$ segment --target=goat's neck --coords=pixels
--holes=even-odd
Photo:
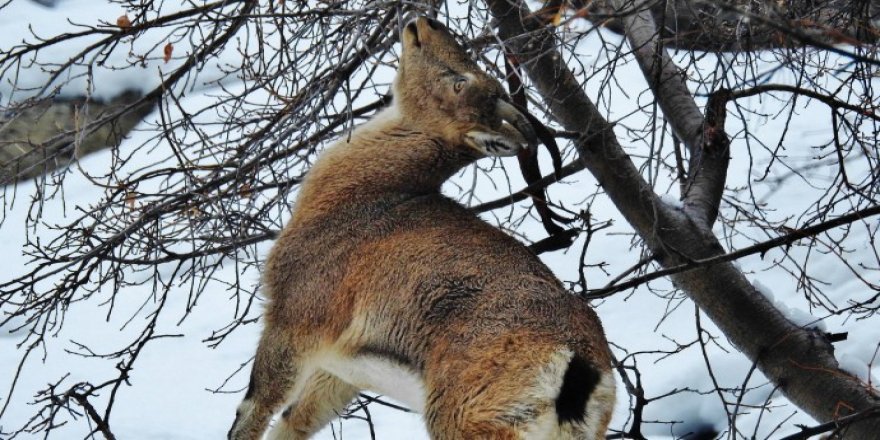
[[[475,160],[477,156],[464,146],[448,146],[437,136],[409,125],[396,118],[380,119],[358,128],[348,140],[341,140],[322,155],[313,167],[304,183],[296,205],[294,219],[301,221],[323,215],[333,215],[334,211],[347,210],[361,210],[371,206],[395,203],[417,196],[440,192],[441,185],[458,170]]]

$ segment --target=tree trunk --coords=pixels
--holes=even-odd
[[[725,251],[707,225],[660,201],[619,144],[610,124],[603,118],[565,65],[556,49],[556,39],[551,30],[544,29],[529,11],[504,0],[487,0],[490,11],[497,21],[500,36],[509,50],[519,59],[555,118],[567,130],[582,133],[576,144],[581,159],[603,187],[607,194],[665,268],[721,254]],[[748,357],[795,404],[817,419],[824,422],[880,405],[880,397],[856,378],[839,368],[831,345],[819,331],[799,327],[787,320],[731,263],[719,263],[672,275],[672,279],[716,324],[736,347]],[[880,418],[874,417],[851,424],[845,432],[845,439],[874,439],[880,431]]]

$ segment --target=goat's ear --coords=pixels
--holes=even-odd
[[[416,20],[412,20],[404,26],[402,33],[402,39],[404,50],[410,47],[414,47],[417,48],[421,47],[421,43],[419,39],[418,31],[416,23]]]

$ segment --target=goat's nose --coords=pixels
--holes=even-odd
[[[419,18],[420,21],[424,21],[424,24],[428,26],[431,30],[443,32],[449,32],[448,28],[441,22],[431,17],[424,16]]]
[[[436,20],[430,17],[423,17],[423,18],[429,26],[433,29],[438,29],[442,28],[442,24]]]

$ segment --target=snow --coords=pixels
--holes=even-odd
[[[660,200],[664,203],[675,209],[683,209],[683,204],[679,197],[675,195],[669,193],[660,195]]]
[[[823,321],[817,318],[808,312],[796,306],[789,306],[785,300],[777,301],[774,293],[757,279],[752,281],[753,286],[761,293],[770,300],[774,307],[795,324],[806,328],[813,327],[823,331],[827,331],[827,327]]]
[[[129,383],[119,391],[111,424],[119,439],[195,439],[224,437],[243,393],[211,393],[253,355],[260,324],[241,327],[216,349],[202,342],[233,315],[223,282],[240,276],[250,285],[257,285],[259,274],[250,267],[238,275],[234,264],[228,264],[209,281],[217,289],[201,298],[188,319],[178,322],[187,300],[184,286],[169,293],[169,314],[158,324],[162,334],[177,335],[152,342],[138,360]],[[752,364],[732,348],[720,332],[704,315],[700,319],[706,334],[697,335],[694,306],[664,278],[649,284],[656,290],[669,292],[661,296],[642,288],[595,302],[618,359],[636,353],[647,398],[678,390],[685,390],[645,408],[645,420],[673,420],[677,424],[647,424],[643,432],[650,438],[676,437],[708,427],[724,431],[728,417],[713,388],[698,338],[716,337],[704,347],[716,379],[722,388],[737,388],[745,383]],[[107,318],[107,293],[69,307],[66,324],[50,341],[46,352],[34,352],[25,364],[7,411],[0,420],[0,433],[21,426],[35,412],[31,402],[34,392],[70,372],[66,382],[114,376],[114,363],[70,355],[74,340],[101,352],[112,352],[136,337],[137,325],[125,321],[139,306],[156,295],[149,283],[126,289],[116,303],[114,313]],[[848,339],[835,344],[842,367],[876,388],[880,362],[876,357],[880,331],[871,319],[847,320],[845,316],[828,316],[798,292],[796,281],[783,269],[781,252],[771,251],[764,256],[749,256],[736,263],[777,307],[798,325],[817,326],[823,331],[848,333]],[[550,199],[574,206],[585,199],[597,221],[610,220],[611,228],[593,236],[584,263],[608,265],[586,270],[590,288],[600,287],[641,258],[631,243],[632,230],[606,197],[591,197],[599,183],[584,171],[551,188]],[[50,9],[26,1],[18,0],[0,12],[0,48],[7,49],[27,34],[29,24],[42,36],[74,29],[64,18],[79,23],[113,22],[123,12],[116,3],[97,6],[94,0],[67,0]],[[813,424],[812,420],[787,403],[758,371],[748,378],[749,391],[741,405],[760,405],[771,398],[775,408],[769,412],[750,411],[738,418],[737,426],[750,433],[760,418],[757,437],[767,436],[780,423],[783,428],[772,435],[799,432],[794,423]],[[0,252],[4,266],[2,281],[23,272],[31,263],[20,252],[24,239],[22,229],[33,184],[20,184],[16,203],[7,209],[0,233]],[[513,190],[524,186],[514,159],[503,159],[489,177],[466,170],[443,188],[451,195],[477,181],[471,204],[508,195],[507,178]],[[827,286],[828,300],[840,306],[865,297],[852,273],[833,255],[819,252],[810,263]],[[110,96],[124,89],[154,87],[161,79],[158,70],[172,68],[155,59],[144,68],[96,72],[95,96]],[[375,404],[368,407],[379,439],[423,439],[428,437],[420,417]],[[55,199],[44,207],[46,223],[62,223],[73,214],[72,206],[89,206],[98,196],[93,185],[74,167],[66,180],[66,205]],[[774,207],[776,219],[804,215],[817,190],[793,181],[759,196]],[[24,334],[12,330],[24,322],[14,321],[0,331],[0,395],[5,398],[23,350],[15,346]],[[826,109],[814,104],[800,109],[791,129],[802,131],[805,144],[828,136]],[[566,282],[577,281],[583,236],[567,251],[542,255],[543,260]],[[762,160],[758,150],[753,158],[741,153],[743,144],[734,141],[729,187],[737,187],[754,177],[752,160]],[[353,419],[329,425],[317,438],[370,439],[368,424]],[[846,241],[857,251],[847,259],[853,269],[870,265],[873,249],[864,228],[854,228]],[[640,95],[626,101],[615,95],[615,107],[606,111],[612,120],[626,116],[633,127],[647,121],[637,110],[648,96]],[[785,119],[754,116],[748,122],[752,131],[764,132],[767,145],[774,145]],[[617,66],[616,79],[624,84],[643,84],[638,67],[630,63]],[[628,418],[628,396],[620,383],[613,428],[621,429]],[[673,188],[660,198],[673,208],[682,205],[668,176],[655,176],[655,188]],[[56,438],[82,438],[90,427],[81,419],[62,427]],[[185,108],[203,108],[216,100],[196,89],[180,102]],[[79,166],[85,170],[105,168],[111,159],[109,151],[84,158]],[[491,222],[522,214],[526,203],[483,215]],[[545,236],[539,224],[530,218],[520,229],[529,240]],[[237,391],[246,386],[248,365],[223,389]],[[771,115],[778,111],[772,100],[741,102]],[[90,86],[77,79],[63,93],[83,94]],[[136,132],[123,151],[150,138],[150,132]],[[40,57],[63,59],[70,47],[58,47]],[[162,43],[146,38],[131,43],[142,51]],[[732,249],[754,244],[745,236],[731,237]],[[4,82],[0,87],[4,99],[22,99]],[[125,64],[127,49],[113,53],[110,64]],[[590,97],[613,93],[591,81]],[[137,156],[127,167],[132,170],[150,163],[149,158]],[[604,65],[602,58],[586,53],[587,67]],[[32,71],[26,84],[37,87],[45,77]],[[632,134],[619,130],[616,134],[638,146]],[[597,39],[588,37],[580,46],[585,53]],[[150,155],[157,158],[169,151],[161,144]],[[738,121],[730,121],[727,132],[739,133]],[[866,171],[853,163],[847,171],[853,175]],[[543,170],[551,169],[546,156],[542,153]],[[270,243],[259,246],[261,256],[267,253]],[[492,162],[486,159],[479,166],[488,168]]]
[[[866,351],[857,350],[854,352],[848,352],[838,353],[836,356],[838,360],[839,364],[842,369],[855,376],[867,384],[871,384],[876,388],[880,383],[872,373],[870,365],[870,359],[863,357]]]

